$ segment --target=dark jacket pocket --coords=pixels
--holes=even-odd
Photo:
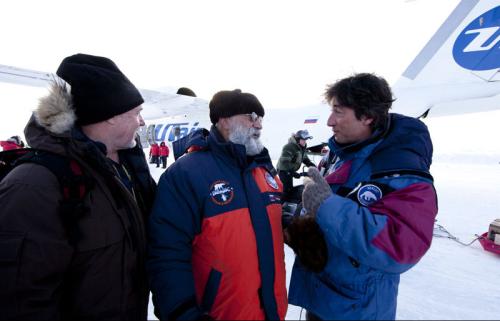
[[[216,296],[219,288],[222,276],[222,273],[212,268],[209,275],[208,280],[206,284],[201,304],[202,312],[209,313],[215,301]]]
[[[0,306],[4,306],[4,303],[13,299],[12,295],[16,285],[20,264],[19,260],[21,255],[23,241],[25,237],[24,233],[8,232],[0,232],[0,299],[2,302]]]

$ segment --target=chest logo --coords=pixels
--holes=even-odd
[[[271,186],[273,189],[278,190],[279,188],[279,187],[276,181],[269,172],[266,171],[265,173],[265,177],[266,181],[270,187]]]
[[[375,185],[369,184],[361,186],[357,193],[357,198],[360,204],[364,206],[368,206],[376,202],[381,199],[383,195],[381,189]]]
[[[224,205],[229,204],[232,200],[234,196],[234,188],[226,181],[218,180],[220,181],[216,181],[211,185],[209,194],[213,202],[218,205]]]

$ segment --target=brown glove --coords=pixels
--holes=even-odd
[[[307,215],[302,216],[296,216],[284,232],[285,234],[285,241],[295,252],[303,266],[312,271],[317,273],[323,270],[328,260],[328,255],[327,246],[322,232],[314,217]]]
[[[304,181],[304,189],[302,195],[302,203],[303,207],[309,215],[315,216],[318,209],[322,202],[326,199],[333,194],[329,185],[321,175],[318,170],[318,169],[314,167],[310,167],[308,170],[308,175],[310,179]]]

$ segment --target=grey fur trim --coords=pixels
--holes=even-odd
[[[69,130],[74,126],[76,119],[76,115],[74,109],[73,110],[72,98],[69,85],[60,79],[54,79],[51,83],[51,87],[47,96],[40,98],[38,107],[34,113],[37,123],[49,131],[56,134],[61,134]]]

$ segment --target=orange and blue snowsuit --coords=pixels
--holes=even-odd
[[[207,138],[201,130],[192,133],[185,150],[192,146],[198,146],[197,151],[182,156],[161,176],[158,191],[149,224],[150,232],[148,268],[156,315],[162,320],[196,319],[205,313],[216,319],[273,319],[284,319],[287,308],[286,279],[280,205],[282,186],[271,163],[267,150],[251,158],[247,158],[244,146],[224,141],[217,129],[213,126]]]

